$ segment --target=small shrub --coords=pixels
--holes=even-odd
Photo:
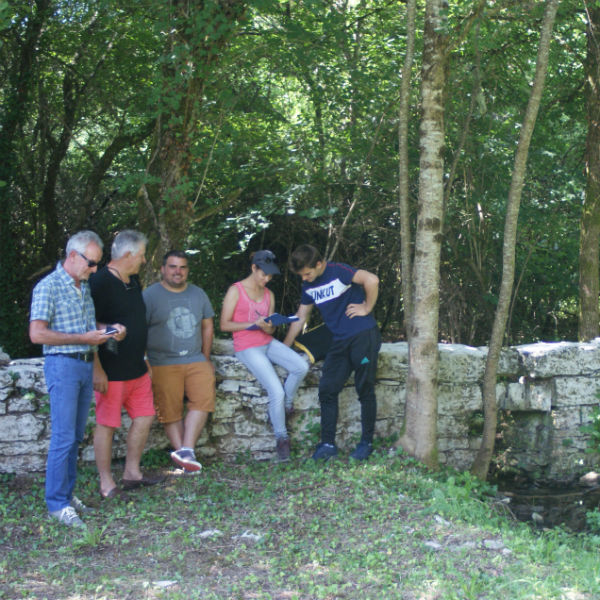
[[[596,453],[600,454],[600,407],[597,406],[593,409],[590,422],[580,427],[581,431],[589,436],[586,450],[587,453]]]
[[[594,533],[600,533],[600,511],[597,507],[592,511],[588,511],[586,514],[586,523],[590,531]]]
[[[143,455],[142,454],[141,465],[144,467],[151,469],[167,466],[171,464],[168,452],[164,449],[158,449],[155,448],[145,451]]]

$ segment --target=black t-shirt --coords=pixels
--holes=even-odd
[[[143,299],[140,281],[137,275],[132,275],[127,285],[110,272],[107,267],[103,267],[95,274],[90,275],[90,284],[92,296],[94,301],[97,321],[108,324],[119,323],[124,325],[127,329],[127,334],[123,341],[117,343],[115,348],[115,342],[101,345],[98,352],[100,361],[110,381],[125,381],[140,377],[148,371],[144,358],[147,341],[146,309]],[[111,351],[111,345],[115,351]]]

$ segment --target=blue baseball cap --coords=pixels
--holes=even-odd
[[[269,275],[273,275],[280,274],[280,271],[276,263],[276,258],[273,252],[269,250],[261,250],[256,252],[255,252],[252,258],[252,264],[254,264],[262,270],[265,274]]]

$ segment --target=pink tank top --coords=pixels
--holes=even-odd
[[[233,313],[233,322],[255,322],[260,316],[265,317],[269,315],[270,301],[270,294],[267,287],[260,302],[253,301],[248,295],[241,282],[237,282],[234,284],[237,288],[239,293],[239,298]],[[253,347],[261,346],[270,343],[273,337],[260,329],[254,330],[245,330],[233,332],[234,351],[238,352]]]

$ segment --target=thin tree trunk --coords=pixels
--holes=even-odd
[[[486,479],[494,447],[496,434],[497,420],[496,386],[498,365],[505,331],[514,279],[517,226],[522,191],[525,175],[529,147],[541,100],[547,69],[552,31],[559,0],[549,0],[546,6],[538,50],[535,77],[523,123],[514,162],[513,174],[507,202],[503,246],[503,269],[499,297],[489,347],[484,376],[483,391],[484,425],[482,442],[471,469],[472,473],[482,479]]]
[[[426,6],[422,76],[422,99],[423,113],[420,128],[420,161],[419,194],[413,278],[413,312],[408,334],[410,341],[404,431],[398,442],[407,452],[431,467],[437,466],[437,406],[438,336],[440,260],[443,222],[443,161],[444,131],[444,95],[446,79],[446,51],[447,47],[442,0],[427,0]]]
[[[126,148],[131,147],[142,142],[152,134],[154,124],[151,120],[140,126],[138,130],[128,134],[121,133],[115,136],[102,154],[94,162],[92,170],[87,179],[84,193],[82,199],[82,206],[91,207],[97,195],[106,173],[119,153]],[[85,218],[86,221],[93,222],[93,214]]]
[[[399,163],[399,182],[398,187],[401,222],[401,270],[405,333],[407,341],[410,341],[409,335],[413,301],[412,286],[412,266],[409,185],[408,135],[409,111],[411,87],[411,75],[413,63],[416,32],[416,0],[408,0],[406,6],[406,52],[403,66],[398,117]]]
[[[439,294],[441,245],[443,234],[444,192],[443,177],[444,109],[448,61],[451,50],[461,44],[486,7],[486,0],[479,0],[462,23],[460,34],[450,38],[445,15],[447,4],[444,0],[427,0],[425,10],[423,62],[421,80],[422,114],[419,137],[420,147],[419,193],[412,280],[409,292],[409,318],[406,322],[409,345],[409,359],[404,424],[398,445],[419,460],[432,467],[437,466],[437,399]],[[403,257],[410,256],[410,234],[405,231],[409,222],[407,205],[405,206],[402,227],[403,243],[409,246],[402,249]],[[410,273],[410,266],[403,265],[403,279]]]
[[[585,90],[588,126],[586,145],[586,158],[587,182],[581,220],[579,260],[579,338],[582,342],[600,336],[600,317],[599,302],[600,284],[599,279],[600,259],[599,255],[600,233],[600,40],[598,36],[598,26],[600,22],[600,7],[593,4],[587,7],[588,22],[587,27],[587,56],[585,64]]]

